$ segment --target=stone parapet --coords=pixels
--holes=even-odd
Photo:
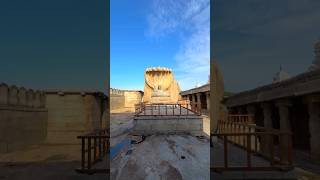
[[[10,86],[6,84],[2,83],[1,85],[0,83],[0,106],[20,107],[39,108],[45,108],[45,98],[44,91],[35,91],[31,89],[27,89],[23,87],[18,87],[14,85]]]
[[[267,101],[283,98],[298,96],[306,95],[320,92],[320,70],[314,70],[316,71],[307,72],[277,83],[270,84],[236,94],[224,99],[224,102],[227,107],[233,107],[238,106]]]
[[[47,133],[47,126],[48,112],[44,105],[45,97],[43,91],[36,91],[22,87],[12,86],[2,83],[0,86],[0,153],[5,153],[23,149],[35,144],[41,144],[45,140]]]

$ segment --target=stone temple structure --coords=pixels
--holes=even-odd
[[[213,59],[211,66],[211,70],[208,83],[199,87],[180,92],[182,99],[190,101],[191,108],[195,110],[199,111],[203,114],[206,114],[210,116],[211,125],[211,130],[213,133],[216,128],[218,120],[222,120],[225,118],[226,114],[225,106],[221,102],[224,96],[224,85],[223,76],[217,63],[216,59]]]
[[[177,81],[174,78],[174,76],[172,70],[168,68],[164,67],[154,67],[152,68],[147,68],[145,72],[145,82],[144,93],[143,102],[146,103],[154,103],[152,104],[161,103],[165,104],[168,103],[177,103],[179,99],[180,88]]]
[[[316,70],[320,68],[320,39],[316,44],[315,42],[314,49],[314,53],[315,57],[313,62],[311,66],[309,67],[309,71],[311,71]]]
[[[310,158],[318,162],[320,161],[320,135],[319,131],[320,127],[320,49],[320,41],[314,45],[315,58],[308,71],[302,73],[292,77],[291,78],[279,79],[275,82],[250,90],[244,91],[224,99],[224,103],[231,114],[252,114],[255,120],[255,124],[268,128],[279,129],[283,131],[289,131],[293,133],[293,146],[294,150],[298,150],[309,154]]]

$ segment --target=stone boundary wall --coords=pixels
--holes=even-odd
[[[124,94],[124,90],[117,89],[113,88],[110,88],[110,95],[116,95],[123,96]]]
[[[125,106],[125,100],[124,91],[122,90],[111,88],[110,89],[110,110],[114,110],[124,108]]]
[[[143,91],[135,90],[123,90],[111,88],[110,91],[110,104],[111,110],[113,110],[125,108],[130,109],[134,112],[135,104],[142,103],[143,93],[144,95]]]
[[[108,97],[101,92],[89,91],[47,91],[46,94],[47,99],[46,101],[46,105],[48,109],[48,134],[46,139],[45,144],[56,145],[60,145],[79,144],[81,143],[77,136],[90,132],[96,129],[104,128],[108,125],[107,120],[107,116],[106,111],[108,111]]]
[[[46,101],[45,93],[42,91],[27,89],[23,87],[12,86],[2,83],[0,86],[0,153],[4,153],[11,152],[16,150],[23,149],[31,145],[38,144],[42,143],[46,137],[47,119],[48,112],[45,106],[45,99]]]
[[[125,108],[132,108],[132,109],[134,112],[135,104],[138,104],[142,102],[143,94],[143,92],[141,91],[135,91],[131,90],[133,91],[126,91],[124,92],[125,100],[125,105],[124,103]]]

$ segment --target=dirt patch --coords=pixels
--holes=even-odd
[[[129,161],[125,166],[126,171],[122,171],[121,175],[116,179],[119,180],[128,180],[128,178],[136,180],[141,180],[145,179],[146,174],[145,173],[140,171],[139,173],[139,168],[135,161]]]
[[[57,155],[53,155],[49,157],[44,160],[45,162],[52,161],[58,161],[62,160],[67,159],[67,156],[63,154],[55,154]]]
[[[170,150],[171,149],[174,154],[177,154],[175,148],[176,144],[175,141],[171,140],[167,138],[164,139],[168,142],[169,146]]]
[[[167,161],[161,161],[160,166],[162,166],[165,170],[161,176],[161,179],[167,179],[182,180],[182,176],[178,170],[174,167]]]

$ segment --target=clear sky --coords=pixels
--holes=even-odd
[[[65,89],[97,89],[102,91],[106,91],[106,69],[107,19],[106,0],[56,0],[52,1],[42,0],[0,0],[0,7],[0,82],[33,88],[50,89],[54,88]]]
[[[209,34],[210,26],[209,28],[210,9],[209,0],[134,0],[111,0],[110,43],[111,48],[110,53],[110,67],[111,71],[110,78],[111,87],[123,89],[138,89],[143,90],[144,84],[144,71],[147,67],[158,66],[164,66],[173,69],[175,76],[179,83],[182,90],[192,88],[198,83],[205,84],[208,80],[209,71],[210,67],[209,62],[210,51],[209,40],[210,36]]]
[[[314,58],[313,49],[314,44],[320,39],[320,0],[240,0],[215,0],[216,4],[214,10],[215,15],[214,20],[214,41],[215,55],[223,73],[225,82],[226,89],[230,91],[237,92],[257,87],[266,84],[271,83],[273,77],[279,69],[280,66],[291,75],[295,75],[306,71],[311,64]]]

